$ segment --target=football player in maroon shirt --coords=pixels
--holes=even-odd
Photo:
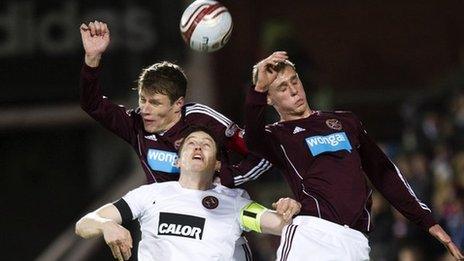
[[[372,228],[370,212],[372,191],[367,182],[367,177],[374,187],[400,212],[411,221],[427,231],[445,245],[454,258],[463,259],[462,255],[449,236],[434,219],[430,209],[418,199],[400,171],[368,135],[360,121],[353,113],[344,111],[328,112],[313,110],[309,107],[304,89],[294,65],[288,59],[287,53],[279,50],[255,65],[253,72],[254,85],[247,94],[245,124],[247,146],[251,150],[259,153],[282,171],[296,198],[302,205],[300,215],[294,219],[294,223],[286,228],[281,238],[281,245],[277,254],[279,260],[304,260],[311,257],[315,260],[368,260],[370,250],[367,239],[363,234],[369,233]],[[274,107],[280,117],[280,121],[269,125],[264,125],[264,110],[268,105]]]

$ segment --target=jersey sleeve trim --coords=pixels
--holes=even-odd
[[[237,186],[249,181],[254,180],[258,178],[272,167],[272,164],[268,161],[264,159],[261,159],[261,161],[249,171],[243,175],[239,175],[234,177],[234,182],[235,186]]]
[[[128,222],[133,220],[133,214],[129,206],[125,200],[122,198],[112,204],[117,208],[120,213],[122,220],[122,224],[126,224]]]
[[[225,116],[224,115],[205,105],[199,104],[193,104],[186,107],[185,115],[188,115],[192,113],[199,113],[204,114],[213,118],[226,127],[230,126],[233,122]]]

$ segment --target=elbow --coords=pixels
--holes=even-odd
[[[92,98],[85,94],[81,94],[80,97],[80,106],[82,110],[89,114],[96,108],[98,103],[95,103],[95,102]]]
[[[77,223],[76,221],[75,228],[75,234],[85,239],[91,238],[93,234],[89,233],[88,229],[86,229],[85,221],[85,217],[82,217]]]
[[[91,111],[91,107],[90,107],[89,103],[82,99],[81,98],[80,105],[81,109],[87,113],[89,113]]]
[[[75,234],[83,238],[85,238],[83,231],[82,224],[82,219],[80,219],[77,223],[76,221],[75,228]]]

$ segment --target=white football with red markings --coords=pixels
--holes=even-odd
[[[212,52],[218,50],[224,46],[230,38],[233,27],[232,18],[226,7],[217,1],[209,0],[199,0],[195,1],[187,7],[182,16],[180,23],[180,31],[185,42],[189,45],[191,49],[202,52]]]

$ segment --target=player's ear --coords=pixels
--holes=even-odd
[[[271,98],[270,97],[269,93],[268,92],[267,99],[267,103],[268,105],[273,106],[273,102]]]
[[[179,97],[174,103],[175,111],[177,112],[181,111],[182,106],[183,108],[184,102],[185,102],[184,97]]]
[[[181,167],[180,156],[178,156],[174,162],[173,165],[176,167],[180,168]]]
[[[221,161],[216,160],[215,167],[215,171],[220,171],[221,167]]]

